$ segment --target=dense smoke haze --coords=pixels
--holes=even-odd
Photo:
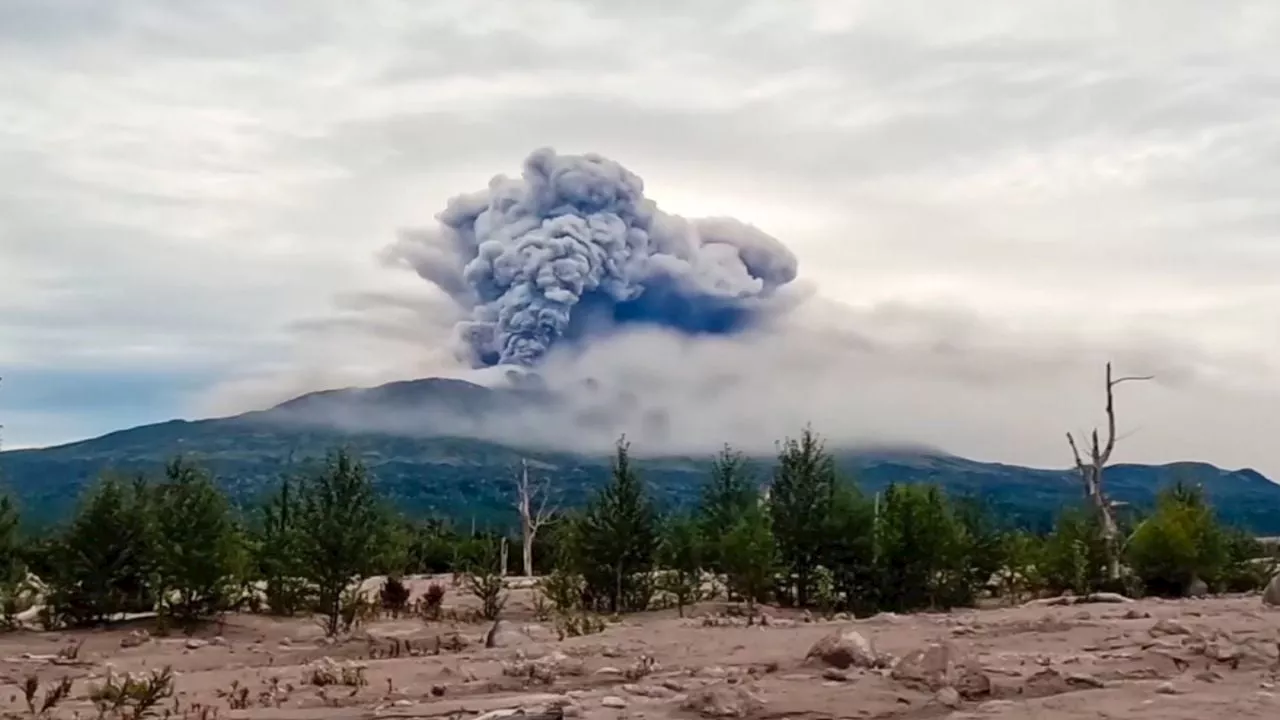
[[[1024,462],[1065,453],[1062,433],[1097,415],[1102,365],[1111,360],[1126,372],[1155,373],[1156,381],[1121,398],[1125,429],[1143,428],[1136,441],[1168,442],[1155,417],[1204,414],[1195,407],[1232,389],[1210,381],[1205,368],[1227,368],[1244,376],[1257,370],[1248,357],[1212,357],[1194,343],[1130,326],[1100,324],[1075,337],[1031,323],[999,323],[957,305],[890,303],[856,306],[834,301],[800,277],[798,257],[780,240],[737,218],[688,219],[665,213],[645,197],[642,179],[618,163],[595,154],[563,155],[541,148],[527,157],[520,180],[497,175],[487,190],[453,197],[432,226],[408,229],[379,255],[387,266],[414,271],[425,283],[415,291],[370,293],[339,298],[339,315],[315,320],[310,329],[331,335],[335,344],[311,357],[312,374],[273,377],[265,386],[230,388],[236,411],[317,389],[437,376],[461,378],[520,396],[472,407],[473,394],[429,406],[403,402],[309,405],[301,415],[349,429],[414,434],[451,433],[539,447],[590,451],[603,449],[625,432],[641,453],[704,453],[728,442],[754,452],[769,452],[776,441],[811,423],[837,445],[923,445]],[[1017,442],[1009,440],[1008,419],[1032,406],[1037,412],[1021,422]],[[1238,410],[1215,423],[1252,422]],[[365,337],[351,356],[353,331]]]
[[[456,326],[461,357],[476,367],[503,364],[535,366],[557,342],[585,342],[622,325],[651,325],[689,334],[731,334],[748,330],[778,304],[777,290],[797,277],[797,258],[778,239],[733,218],[687,219],[662,212],[645,194],[642,179],[616,162],[596,154],[560,155],[545,147],[525,158],[521,179],[494,176],[487,190],[456,196],[437,217],[439,228],[408,232],[386,254],[391,262],[405,262],[470,314]]]

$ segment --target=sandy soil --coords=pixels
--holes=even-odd
[[[517,716],[603,718],[732,717],[805,719],[810,718],[1280,718],[1277,659],[1280,613],[1266,609],[1257,596],[1051,607],[1034,606],[848,620],[810,620],[798,613],[768,608],[768,625],[747,627],[718,604],[702,604],[682,619],[673,610],[629,617],[597,634],[559,640],[553,623],[534,620],[528,590],[517,590],[491,649],[483,647],[488,625],[383,618],[337,641],[326,641],[313,621],[237,615],[190,637],[146,637],[136,628],[54,633],[19,632],[0,637],[0,674],[8,687],[0,696],[0,713],[26,716],[21,683],[33,672],[43,681],[42,692],[64,676],[74,679],[70,698],[56,708],[53,717],[96,717],[88,692],[110,672],[142,672],[168,665],[176,672],[176,696],[163,702],[157,716],[219,718],[456,718]],[[806,655],[819,639],[851,630],[874,646],[875,658],[842,670]],[[311,681],[316,669],[327,667],[339,676],[343,667],[361,667],[366,684],[317,686]],[[74,659],[56,657],[59,650],[84,641]],[[445,606],[467,605],[453,588]],[[921,666],[917,650],[937,646]]]

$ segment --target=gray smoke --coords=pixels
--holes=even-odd
[[[628,324],[649,324],[688,334],[735,334],[753,327],[782,304],[776,290],[797,278],[797,258],[780,241],[752,226],[730,218],[688,219],[665,213],[644,196],[643,180],[618,163],[595,154],[560,155],[544,147],[527,156],[520,180],[496,175],[486,190],[455,197],[438,216],[439,229],[407,232],[386,252],[389,261],[406,264],[452,298],[470,314],[456,327],[463,358],[476,367],[502,364],[535,365],[558,343],[576,343]]]

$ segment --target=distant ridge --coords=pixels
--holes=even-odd
[[[72,511],[80,493],[105,471],[155,472],[174,454],[185,453],[207,464],[236,502],[252,504],[280,478],[286,458],[319,458],[336,445],[345,445],[362,455],[385,496],[397,509],[410,514],[434,513],[497,522],[510,520],[509,477],[521,457],[552,478],[568,504],[581,502],[608,477],[610,459],[605,455],[523,450],[499,443],[449,435],[459,429],[482,427],[491,414],[535,410],[557,400],[532,381],[515,388],[490,388],[462,380],[434,378],[309,393],[267,409],[230,417],[190,421],[175,420],[112,432],[104,436],[48,448],[0,452],[0,480],[16,497],[28,521],[40,524],[63,520]],[[1082,491],[1072,472],[970,460],[932,448],[906,443],[880,443],[833,449],[839,469],[871,492],[894,482],[936,482],[952,493],[981,496],[1005,517],[1023,525],[1044,527],[1061,508],[1082,502]],[[1185,461],[1158,465],[1117,464],[1108,469],[1108,485],[1113,498],[1139,508],[1150,507],[1158,489],[1178,481],[1202,484],[1222,518],[1264,535],[1280,535],[1280,486],[1253,469],[1224,470],[1202,462]],[[691,503],[708,471],[711,455],[638,459],[638,466],[663,503]],[[396,426],[402,411],[423,422],[412,427],[413,435],[365,429],[370,418],[387,418],[387,429]],[[765,482],[773,458],[763,457],[754,462],[760,482]]]

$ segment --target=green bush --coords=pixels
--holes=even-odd
[[[1213,581],[1221,578],[1228,564],[1226,536],[1198,488],[1190,488],[1179,484],[1159,495],[1155,512],[1140,524],[1130,538],[1127,549],[1127,559],[1136,576],[1141,579],[1148,592],[1165,596],[1180,596],[1185,594],[1194,580]]]

